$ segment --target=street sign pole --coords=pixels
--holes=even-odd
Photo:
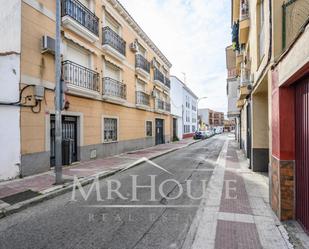
[[[61,50],[60,52],[61,40],[61,0],[56,0],[56,29],[55,52],[55,79],[56,83],[55,94],[55,184],[63,184],[62,173],[62,129],[61,106],[61,67]]]

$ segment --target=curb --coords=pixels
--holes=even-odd
[[[34,205],[56,197],[66,193],[72,190],[73,188],[73,183],[68,183],[70,184],[65,185],[61,188],[30,199],[28,200],[23,201],[2,209],[0,211],[0,219],[4,218],[23,210]],[[124,169],[120,168],[115,170],[103,173],[98,173],[96,174],[80,180],[80,182],[81,186],[85,186],[92,183],[95,179],[96,175],[100,180],[108,177],[114,175]],[[150,160],[157,158],[178,150],[181,149],[188,147],[196,143],[203,141],[204,140],[197,140],[185,145],[178,148],[173,148],[162,153],[148,158]],[[135,167],[141,164],[143,162],[139,162],[135,164],[134,164],[129,168],[131,168]]]

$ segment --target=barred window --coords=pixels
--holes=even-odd
[[[117,131],[117,119],[115,118],[104,118],[104,142],[111,142],[116,141],[118,140]]]
[[[151,137],[152,135],[152,121],[146,121],[146,136]]]

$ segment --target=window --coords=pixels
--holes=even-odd
[[[104,142],[113,142],[118,140],[118,130],[117,125],[118,127],[118,122],[117,118],[104,118]]]
[[[192,132],[195,132],[196,130],[195,126],[193,124],[192,128]]]
[[[143,55],[144,58],[146,58],[146,50],[139,42],[138,44],[138,52],[142,55]]]
[[[152,121],[146,121],[146,136],[148,137],[152,137]]]
[[[119,81],[121,80],[121,70],[112,64],[106,61],[105,64],[105,70],[104,77],[112,78],[113,79]]]
[[[107,26],[113,30],[113,31],[119,35],[120,33],[120,26],[117,22],[112,16],[107,13],[106,14],[106,19],[105,17],[106,25],[104,26]]]

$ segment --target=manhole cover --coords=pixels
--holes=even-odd
[[[33,190],[29,190],[22,192],[9,196],[2,198],[1,200],[11,205],[27,200],[35,197],[40,195],[40,193],[32,191]]]

